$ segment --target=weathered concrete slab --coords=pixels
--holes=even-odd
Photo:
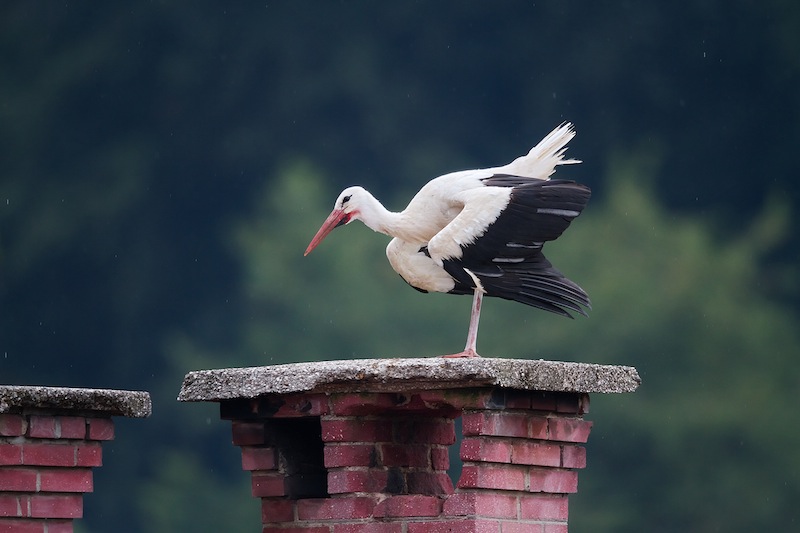
[[[493,386],[513,389],[591,393],[622,393],[635,391],[642,381],[634,367],[537,360],[482,358],[407,358],[403,359],[371,359],[310,362],[259,367],[193,371],[186,375],[178,399],[182,401],[217,401],[238,398],[252,398],[271,393],[284,394],[298,392],[398,392],[402,391]]]
[[[16,386],[0,385],[0,413],[14,413],[34,409],[38,409],[82,413],[93,412],[104,415],[142,418],[150,416],[152,409],[150,394],[146,392],[103,389],[73,388],[30,386]]]

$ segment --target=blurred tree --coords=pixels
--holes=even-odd
[[[209,462],[204,460],[193,450],[175,448],[168,451],[166,456],[154,458],[161,467],[154,478],[142,485],[138,500],[141,519],[150,531],[199,531],[241,533],[257,531],[261,524],[258,501],[251,497],[248,474],[240,471],[242,482],[233,486],[221,480],[221,476],[209,467]]]

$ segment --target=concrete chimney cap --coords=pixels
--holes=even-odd
[[[588,393],[619,393],[634,392],[642,381],[634,367],[557,361],[490,358],[401,358],[397,359],[364,359],[309,362],[256,367],[193,371],[187,374],[178,397],[179,401],[218,401],[236,398],[253,398],[266,394],[283,394],[303,392],[398,392],[402,391],[493,386],[512,389]]]

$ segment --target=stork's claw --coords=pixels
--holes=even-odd
[[[466,349],[459,353],[440,356],[443,358],[482,358],[475,350],[470,349]]]

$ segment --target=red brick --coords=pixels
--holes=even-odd
[[[559,393],[556,398],[556,412],[572,414],[578,414],[580,407],[580,395],[576,393]]]
[[[463,397],[457,393],[459,391],[429,390],[427,391],[421,391],[414,395],[426,406],[431,409],[439,409],[443,407],[459,407],[463,405]]]
[[[377,466],[377,451],[374,444],[345,444],[327,443],[324,449],[324,464],[327,468],[331,468],[351,466],[361,466],[366,467],[373,466]]]
[[[453,390],[436,390],[422,391],[415,395],[429,409],[443,411],[452,411],[456,417],[464,409],[482,409],[487,407],[491,403],[492,393],[492,389],[455,389]]]
[[[92,492],[93,488],[93,478],[91,469],[87,468],[71,468],[67,469],[42,469],[40,472],[40,479],[39,490],[43,492],[62,492],[66,493],[75,492]]]
[[[407,484],[409,493],[416,494],[452,494],[454,490],[451,478],[446,472],[411,471],[406,474]]]
[[[87,431],[87,423],[85,418],[79,417],[64,416],[56,418],[58,437],[64,439],[85,439]]]
[[[486,438],[466,438],[462,440],[460,448],[460,458],[464,461],[507,463],[511,463],[512,449],[512,445],[506,440],[490,440]]]
[[[544,529],[544,524],[537,522],[528,522],[516,521],[514,522],[504,522],[502,525],[502,533],[543,533]]]
[[[54,416],[31,415],[29,419],[28,436],[34,438],[43,438],[47,439],[58,438],[56,431],[56,420]]]
[[[330,396],[331,413],[338,416],[348,416],[385,415],[386,411],[397,407],[397,395],[388,393],[348,393],[346,394],[338,394]]]
[[[93,440],[106,441],[114,439],[114,426],[112,418],[89,418],[87,420],[89,425],[88,436],[88,440]]]
[[[530,391],[514,390],[505,390],[505,409],[515,409],[530,410],[531,400],[531,395]]]
[[[548,466],[558,467],[561,466],[561,446],[554,444],[531,442],[521,442],[513,446],[511,462],[517,464]]]
[[[83,513],[83,501],[81,495],[61,495],[38,494],[30,496],[30,516],[37,518],[81,518]]]
[[[73,520],[56,520],[48,519],[47,522],[47,533],[73,533]]]
[[[481,435],[482,428],[485,423],[483,411],[464,411],[461,418],[462,424],[462,436],[468,436]]]
[[[380,451],[381,465],[388,467],[430,467],[430,447],[426,445],[396,444],[379,444]]]
[[[550,496],[530,495],[521,498],[520,503],[520,517],[523,519],[532,519],[552,521],[562,521],[566,522],[568,519],[568,497],[565,495],[554,495]]]
[[[296,394],[284,396],[280,399],[284,402],[272,416],[276,418],[307,417],[324,415],[329,413],[328,404],[328,397],[324,394]]]
[[[422,398],[420,394],[413,394],[409,395],[401,393],[393,394],[396,407],[392,410],[396,413],[404,415],[418,415],[426,417],[439,417],[454,418],[460,415],[460,410],[448,404],[444,404],[436,402],[427,402]]]
[[[253,497],[276,497],[285,495],[285,482],[284,475],[280,473],[259,473],[253,472],[251,479],[251,489]]]
[[[568,533],[568,524],[543,524],[543,533]]]
[[[459,397],[460,399],[459,391],[431,390],[426,390],[415,393],[424,403],[433,407],[433,408],[437,408],[441,405],[448,405],[448,406],[459,403]]]
[[[75,466],[76,456],[76,448],[74,445],[65,443],[27,443],[23,445],[23,463],[27,465],[53,466],[70,467]]]
[[[26,518],[12,519],[0,518],[0,533],[73,533],[73,523],[72,519],[36,519]]]
[[[394,430],[394,441],[400,443],[419,443],[449,445],[455,443],[455,435],[454,420],[447,418],[410,417],[396,420]]]
[[[584,443],[587,442],[592,426],[592,422],[583,420],[578,418],[553,417],[548,420],[549,440]]]
[[[510,490],[525,490],[525,469],[520,467],[512,467],[463,465],[461,477],[458,482],[458,488],[480,488]]]
[[[577,493],[577,471],[557,469],[540,469],[532,468],[530,472],[530,486],[529,490],[532,492],[544,492],[556,494],[569,493]]]
[[[590,404],[589,395],[584,393],[560,393],[557,398],[557,402],[556,411],[560,413],[567,413],[571,414],[582,415],[589,412],[589,408]]]
[[[465,492],[452,495],[445,501],[443,511],[446,516],[475,516],[497,518],[517,519],[518,497],[510,495],[496,493]]]
[[[388,471],[384,470],[368,469],[370,470],[333,470],[328,472],[328,492],[331,494],[338,494],[358,492],[386,492],[388,483]]]
[[[583,415],[589,413],[590,409],[590,395],[587,393],[583,393],[580,398],[580,406],[578,414]]]
[[[305,499],[297,501],[297,511],[299,520],[311,520],[354,519],[370,517],[376,502],[372,497],[355,496],[353,497],[346,497],[315,499]]]
[[[102,447],[99,443],[89,442],[90,443],[80,444],[76,447],[76,466],[85,467],[97,467],[102,466]]]
[[[22,516],[27,513],[27,499],[23,496],[26,500],[24,507],[21,501],[21,497],[17,495],[0,493],[0,516],[5,517],[13,517]]]
[[[448,447],[440,446],[432,446],[430,451],[431,455],[431,465],[434,470],[446,470],[450,467],[449,452]]]
[[[531,409],[543,411],[555,411],[557,407],[557,401],[556,397],[553,393],[545,392],[536,392],[531,395]]]
[[[334,525],[333,533],[402,533],[403,529],[403,523],[399,522],[365,522],[367,523],[347,524],[342,524]]]
[[[273,498],[262,498],[261,516],[263,524],[274,523],[290,522],[294,520],[294,506],[295,502],[292,500]]]
[[[0,414],[0,436],[21,436],[25,434],[27,430],[27,421],[24,416],[15,414]]]
[[[586,449],[582,446],[572,445],[562,445],[561,462],[561,466],[565,468],[585,468],[587,463]]]
[[[322,438],[324,442],[388,442],[392,441],[392,426],[390,420],[386,419],[366,419],[358,417],[350,417],[333,419],[325,418],[321,419]]]
[[[34,492],[37,487],[37,481],[38,471],[34,469],[22,468],[0,468],[0,491],[29,492]]]
[[[22,446],[15,444],[0,444],[0,465],[22,465]]]
[[[463,432],[464,436],[486,435],[516,437],[528,437],[529,433],[528,426],[528,417],[520,413],[496,412],[490,412],[482,411],[465,413],[462,418]]]
[[[273,527],[266,526],[262,529],[262,533],[330,533],[330,528],[327,526],[315,526],[286,527],[279,526]]]
[[[244,446],[242,449],[242,469],[246,471],[263,470],[273,470],[277,469],[276,453],[274,449],[270,447],[258,447]]]
[[[433,517],[440,515],[442,507],[442,501],[439,497],[415,494],[409,495],[398,495],[387,498],[374,507],[373,516],[377,518],[406,517]]]
[[[236,420],[232,422],[232,438],[233,444],[239,446],[264,444],[266,436],[264,423],[258,422],[245,422]]]
[[[543,440],[548,439],[548,417],[533,415],[528,417],[529,429],[528,438],[535,439],[539,439]]]
[[[14,519],[0,518],[0,533],[45,533],[46,524],[44,520]],[[46,525],[49,525],[49,520]]]
[[[407,533],[501,533],[501,524],[499,521],[486,519],[464,519],[462,520],[432,521],[409,522],[408,525]]]

